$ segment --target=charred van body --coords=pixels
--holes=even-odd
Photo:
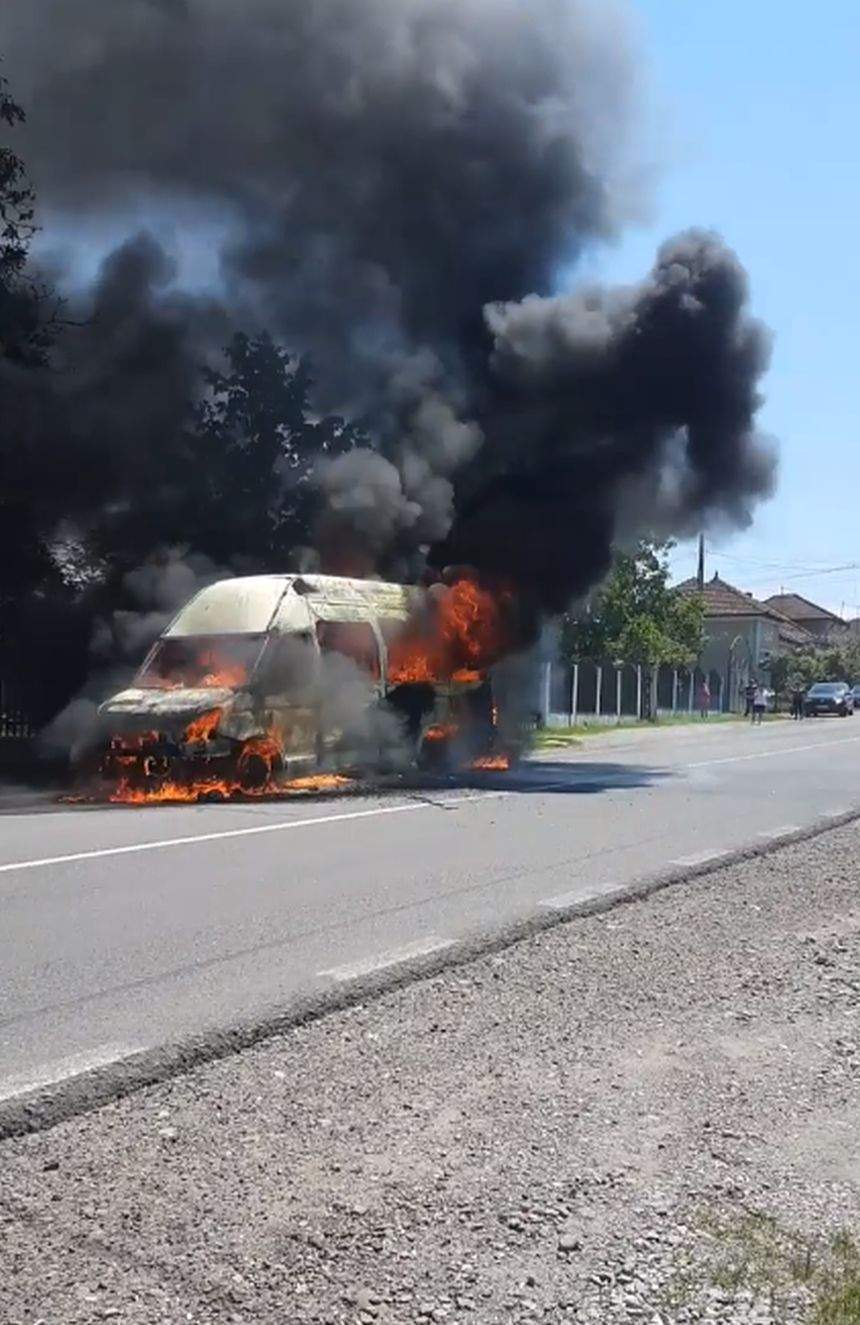
[[[434,608],[425,591],[412,586],[317,575],[271,575],[223,580],[202,590],[184,607],[149,652],[132,686],[101,705],[100,773],[131,788],[200,783],[247,791],[261,790],[276,777],[412,761],[438,767],[475,758],[494,747],[495,716],[489,672],[475,667],[447,672],[431,660],[417,670],[414,623]],[[397,661],[411,630],[407,666]]]

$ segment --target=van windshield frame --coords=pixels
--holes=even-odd
[[[240,689],[250,684],[268,638],[266,633],[237,633],[229,634],[186,636],[163,636],[156,642],[138,673],[134,683],[138,688],[162,690]]]

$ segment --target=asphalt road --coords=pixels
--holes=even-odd
[[[68,806],[36,798],[0,796],[0,1100],[140,1051],[263,1014],[301,992],[312,992],[534,913],[617,888],[677,863],[696,862],[860,806],[860,720],[749,725],[733,724],[614,734],[576,751],[534,762],[512,775],[485,775],[470,786],[305,801],[147,808]]]

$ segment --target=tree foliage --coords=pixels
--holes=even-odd
[[[808,647],[784,654],[774,659],[771,669],[771,680],[777,695],[784,695],[797,688],[805,690],[817,681],[844,681],[849,683],[860,682],[860,643],[850,640],[838,643],[833,642],[817,647]]]
[[[205,491],[202,524],[192,532],[194,546],[219,561],[243,559],[261,566],[285,567],[292,551],[311,539],[316,496],[312,478],[318,463],[368,442],[359,429],[336,416],[315,417],[311,404],[313,380],[307,360],[292,356],[266,333],[253,338],[237,332],[227,349],[225,370],[204,369],[208,392],[196,414],[194,449]]]
[[[617,553],[608,577],[583,608],[565,619],[563,634],[563,651],[570,660],[620,660],[652,667],[664,663],[679,667],[693,664],[701,651],[703,636],[703,605],[698,597],[678,593],[669,587],[668,555],[672,544],[643,540],[633,553]]]
[[[54,567],[34,514],[40,476],[33,456],[28,453],[14,425],[18,374],[40,369],[45,363],[50,336],[43,314],[41,290],[25,275],[29,246],[35,230],[35,199],[22,161],[13,148],[0,141],[0,606],[8,617],[9,608],[23,594],[52,578]],[[24,111],[11,97],[6,80],[0,74],[0,131],[13,130],[24,122]]]
[[[29,274],[27,267],[30,245],[37,229],[35,215],[35,194],[22,159],[10,145],[0,141],[0,359],[28,366],[41,366],[45,364],[52,339],[57,311],[50,292]],[[13,131],[25,122],[24,110],[12,97],[6,80],[0,73],[0,131]]]
[[[19,276],[26,264],[29,244],[35,229],[35,196],[27,177],[23,162],[10,146],[0,144],[0,282],[7,285],[13,277]],[[0,122],[11,128],[23,124],[25,118],[24,111],[11,96],[6,78],[0,75]]]

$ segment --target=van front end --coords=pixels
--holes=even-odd
[[[109,699],[98,712],[105,740],[101,743],[98,774],[109,783],[111,799],[128,800],[219,798],[263,789],[281,768],[282,754],[278,740],[260,729],[260,721],[252,708],[250,695],[221,688],[157,690],[133,687]]]

